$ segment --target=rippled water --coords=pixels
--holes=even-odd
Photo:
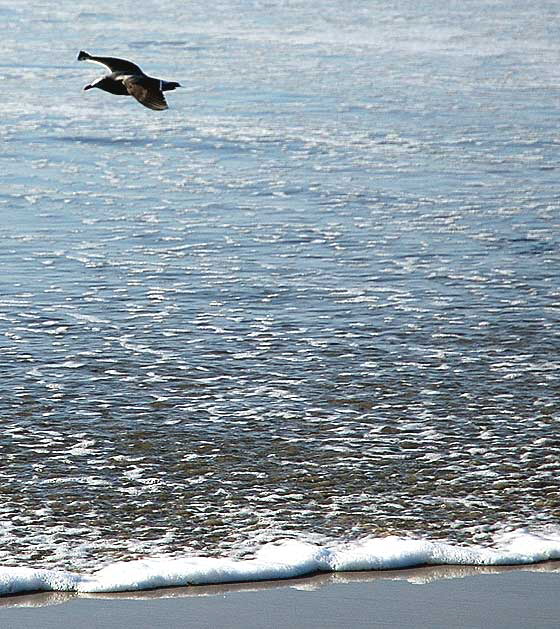
[[[0,8],[8,30],[0,45],[2,93],[0,224],[0,461],[0,559],[4,565],[98,567],[108,561],[158,555],[251,553],[260,543],[292,536],[312,541],[396,534],[490,544],[493,534],[522,526],[539,529],[559,522],[560,237],[558,160],[559,21],[556,3],[479,2],[461,3],[266,1],[123,3],[99,12],[81,0],[56,4],[26,1]],[[168,95],[169,112],[151,112],[129,99],[80,89],[102,72],[101,66],[74,62],[79,49],[131,58],[149,73],[186,86]]]

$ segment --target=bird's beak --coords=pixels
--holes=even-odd
[[[83,88],[83,91],[89,90],[89,89],[93,88],[93,85],[89,84],[87,85]]]

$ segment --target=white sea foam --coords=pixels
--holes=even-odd
[[[459,546],[437,541],[409,539],[395,536],[369,539],[357,542],[323,546],[296,541],[264,545],[252,559],[241,560],[198,557],[171,559],[150,559],[113,563],[91,574],[54,570],[13,567],[0,568],[0,594],[5,595],[34,591],[64,591],[96,593],[134,591],[176,586],[245,582],[293,578],[320,572],[366,571],[398,569],[424,565],[476,565],[485,566],[520,565],[560,559],[560,530],[543,534],[519,531],[503,536],[493,548],[472,545]]]

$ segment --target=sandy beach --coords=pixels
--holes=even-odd
[[[101,595],[78,595],[59,593],[45,593],[5,598],[0,601],[0,624],[5,629],[80,627],[94,628],[117,627],[144,629],[160,626],[170,628],[189,627],[204,628],[229,627],[241,629],[267,627],[296,629],[312,627],[442,627],[542,628],[557,627],[560,614],[560,562],[549,562],[533,566],[518,568],[443,567],[383,572],[329,574],[302,579],[259,583],[165,589],[133,593]]]

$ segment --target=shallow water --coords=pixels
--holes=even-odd
[[[1,442],[0,559],[3,565],[93,570],[116,560],[161,556],[214,555],[249,556],[263,543],[292,537],[319,544],[395,534],[466,544],[488,544],[505,531],[526,527],[537,533],[555,531],[560,513],[558,479],[560,238],[558,157],[558,10],[553,2],[434,4],[368,2],[215,2],[163,2],[143,15],[131,1],[97,13],[88,3],[62,0],[56,7],[25,1],[0,11],[10,30],[0,44],[2,85],[0,228],[0,406]],[[149,73],[186,86],[167,95],[170,111],[152,113],[131,99],[80,89],[103,71],[101,66],[74,61],[79,49],[134,59]]]

